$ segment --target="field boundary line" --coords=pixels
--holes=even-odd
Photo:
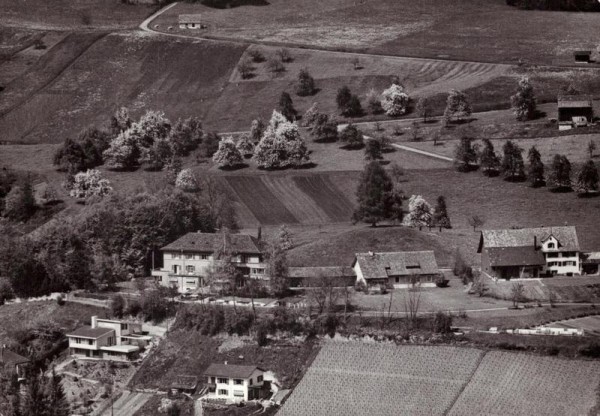
[[[468,378],[450,404],[443,413],[444,416],[446,416],[450,413],[460,397],[463,393],[472,380],[477,371],[486,355],[487,355],[488,351],[482,350],[481,354],[476,363],[472,372]]]

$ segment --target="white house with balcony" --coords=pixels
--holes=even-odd
[[[92,316],[90,326],[83,326],[66,335],[69,342],[69,351],[72,356],[81,358],[100,359],[120,361],[128,361],[137,358],[141,349],[147,345],[151,338],[142,332],[142,324],[133,322],[97,318],[97,316]]]
[[[547,227],[495,230],[482,230],[478,251],[481,255],[482,272],[492,277],[508,279],[515,278],[533,278],[557,275],[564,275],[569,276],[580,275],[582,270],[581,253],[576,227],[570,226],[560,226],[556,227]]]
[[[265,371],[259,367],[248,365],[242,365],[218,364],[212,363],[204,373],[208,387],[208,392],[207,397],[213,399],[221,399],[231,402],[239,402],[264,398],[271,393],[270,382],[265,380]]]
[[[180,293],[189,293],[197,291],[206,284],[206,278],[214,269],[216,264],[221,260],[218,253],[229,253],[231,262],[241,273],[242,277],[258,279],[266,279],[265,270],[266,266],[263,262],[263,256],[257,239],[252,236],[244,234],[232,234],[228,235],[209,233],[192,232],[187,234],[171,243],[161,249],[163,267],[152,271],[152,276],[162,285],[168,287],[176,287]]]

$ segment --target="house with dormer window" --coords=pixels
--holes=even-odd
[[[581,253],[576,228],[572,226],[560,226],[556,227],[547,227],[516,229],[492,230],[482,230],[478,250],[481,255],[482,272],[492,277],[505,279],[518,278],[533,278],[558,275],[572,276],[581,274]]]
[[[229,252],[231,263],[236,267],[244,278],[266,279],[265,271],[266,267],[263,261],[263,257],[258,239],[252,236],[244,234],[232,234],[225,236],[223,234],[192,232],[174,241],[161,249],[162,257],[162,267],[152,271],[152,276],[163,286],[177,288],[180,293],[192,293],[206,285],[206,278],[221,260],[218,253]]]

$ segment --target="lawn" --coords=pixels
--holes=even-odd
[[[130,34],[118,33],[102,36],[96,32],[71,34],[46,53],[29,71],[6,86],[0,108],[4,111],[13,110],[0,118],[0,127],[4,133],[2,141],[29,143],[57,143],[91,125],[105,127],[118,106],[127,106],[136,118],[148,109],[164,111],[173,122],[180,118],[194,116],[204,119],[225,85],[245,47],[237,45],[191,41],[178,41],[135,33]]]
[[[106,29],[113,30],[137,27],[141,22],[155,10],[157,6],[141,5],[129,5],[122,1],[106,0],[31,0],[27,1],[17,0],[0,0],[0,8],[3,12],[0,18],[0,24],[4,26],[11,26],[45,30],[52,29],[62,30],[69,29],[87,30],[92,29]]]
[[[591,41],[600,22],[600,14],[530,11],[521,10],[506,5],[504,0],[469,0],[458,3],[439,0],[414,1],[410,0],[381,0],[366,2],[339,0],[324,2],[313,0],[292,3],[282,0],[273,0],[261,6],[252,5],[226,9],[212,9],[203,5],[180,3],[153,22],[161,31],[172,25],[177,33],[178,14],[201,13],[207,29],[198,31],[183,31],[187,34],[284,43],[329,48],[366,51],[392,55],[458,59],[491,62],[501,62],[572,63],[572,51],[578,48],[595,46]]]
[[[514,415],[534,414],[543,415],[566,415],[587,414],[596,403],[596,391],[600,382],[600,362],[534,356],[527,354],[491,351],[486,354],[448,414],[453,415],[472,415],[491,414]]]

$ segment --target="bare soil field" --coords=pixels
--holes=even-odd
[[[137,33],[104,35],[85,33],[69,35],[46,54],[26,73],[7,85],[4,92],[3,111],[13,110],[0,117],[0,127],[4,132],[3,141],[30,143],[56,143],[68,136],[72,137],[89,125],[104,126],[117,108],[121,106],[129,107],[135,118],[147,109],[162,110],[174,121],[179,117],[196,116],[202,118],[219,95],[245,47],[237,45],[188,41],[176,41]]]
[[[157,6],[141,5],[129,5],[122,1],[104,0],[31,0],[27,1],[17,0],[0,0],[0,9],[3,13],[0,17],[0,25],[11,27],[28,28],[42,30],[71,30],[108,29],[113,30],[137,27],[141,21],[155,10]]]
[[[376,344],[360,342],[326,342],[302,380],[282,407],[279,415],[332,414],[358,415],[368,413],[383,415],[445,414],[460,415],[498,414],[509,415],[542,414],[547,415],[586,414],[597,404],[596,390],[600,381],[600,363],[596,361],[572,360],[518,353],[492,351],[486,352],[478,349],[441,346],[398,346],[391,344]],[[390,401],[389,397],[402,397],[402,400]]]
[[[572,50],[585,46],[593,47],[594,30],[600,23],[600,16],[596,13],[577,13],[525,11],[509,6],[502,0],[469,0],[458,3],[439,0],[414,1],[410,0],[378,0],[374,2],[356,2],[349,0],[338,0],[326,2],[307,0],[297,3],[290,3],[283,0],[274,0],[265,5],[252,5],[226,9],[215,9],[197,4],[180,3],[155,20],[151,26],[158,25],[157,30],[165,30],[172,25],[174,33],[293,44],[329,48],[366,51],[392,55],[458,59],[489,62],[526,62],[572,64]],[[207,29],[195,31],[177,29],[177,16],[186,13],[201,13]],[[545,33],[542,38],[537,33]]]

